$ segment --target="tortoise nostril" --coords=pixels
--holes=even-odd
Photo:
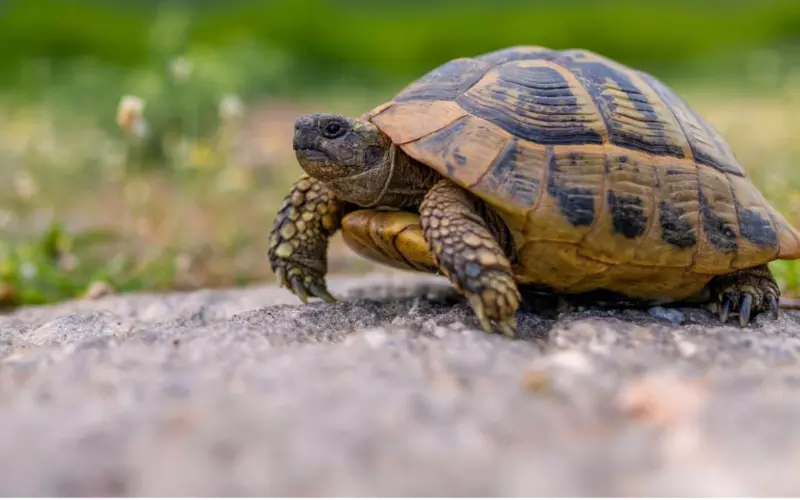
[[[302,126],[301,120],[297,120],[294,124],[293,137],[293,145],[294,149],[299,149],[301,146],[301,136],[303,127]]]
[[[309,125],[314,121],[308,116],[299,116],[294,122],[294,133],[298,133],[304,130],[308,129]]]

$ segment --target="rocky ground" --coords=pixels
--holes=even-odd
[[[435,277],[374,275],[330,280],[331,291],[347,301],[302,305],[287,292],[272,287],[159,295],[129,295],[18,310],[0,320],[0,495],[223,495],[671,495],[800,495],[800,314],[784,311],[777,322],[760,316],[753,327],[720,326],[701,309],[653,316],[644,311],[591,311],[548,317],[520,314],[520,339],[513,340],[480,332],[468,307]]]

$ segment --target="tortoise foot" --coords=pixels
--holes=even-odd
[[[476,315],[484,331],[491,333],[498,331],[511,338],[515,337],[517,324],[516,315],[520,300],[520,295],[513,279],[509,274],[496,270],[485,270],[479,277],[462,279],[461,283],[465,291],[464,293]]]
[[[778,303],[780,296],[780,290],[774,278],[766,265],[742,270],[730,274],[717,277],[710,284],[712,299],[716,305],[721,323],[725,323],[732,314],[738,315],[740,326],[745,328],[758,313],[769,311],[773,320],[778,318]]]
[[[275,272],[279,285],[292,291],[303,303],[307,303],[310,297],[316,297],[328,302],[335,302],[336,300],[327,289],[324,277],[317,274],[313,269],[298,266],[290,262],[278,260],[275,264]]]

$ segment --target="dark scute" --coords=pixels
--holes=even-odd
[[[557,200],[560,211],[571,224],[575,226],[588,226],[592,224],[595,218],[594,195],[590,190],[584,188],[572,187],[560,184],[556,178],[559,173],[559,168],[556,159],[551,150],[548,152],[549,156],[547,191],[553,197]]]
[[[452,155],[458,165],[462,166],[466,164],[467,160],[467,158],[461,153],[459,148],[457,147],[453,149]]]
[[[509,196],[516,204],[526,207],[532,207],[536,200],[539,189],[539,179],[526,177],[527,171],[518,165],[520,150],[516,140],[512,140],[503,152],[494,163],[491,168],[488,175],[490,175],[496,185],[505,184]]]
[[[516,137],[540,144],[554,145],[583,144],[603,144],[602,135],[586,126],[581,120],[585,118],[577,114],[580,109],[568,83],[561,74],[551,68],[543,67],[532,67],[526,68],[511,64],[499,67],[499,80],[488,87],[457,97],[456,102],[469,113],[493,123]],[[550,122],[542,125],[535,125],[528,122],[524,118],[533,118],[539,121]],[[518,95],[518,98],[510,99],[509,95]],[[513,107],[509,109],[508,103],[513,103]],[[494,103],[500,101],[506,104]]]
[[[490,66],[488,64],[471,59],[461,59],[447,62],[425,75],[415,82],[414,87],[400,93],[393,99],[398,102],[413,100],[452,100],[465,91],[481,79]]]
[[[733,166],[726,163],[717,158],[700,151],[695,151],[693,146],[694,157],[697,163],[716,169],[718,171],[725,173],[730,173],[735,175],[742,176],[743,173],[738,166]],[[694,144],[692,137],[689,138],[690,145]]]
[[[665,84],[651,75],[637,70],[637,75],[644,80],[670,109],[681,108],[698,122],[709,139],[713,141],[716,149],[720,148],[718,136],[711,128],[707,121],[700,116],[680,97],[676,94]],[[730,163],[724,160],[724,155],[712,156],[699,150],[698,140],[692,132],[692,127],[680,119],[679,115],[673,113],[688,141],[693,155],[698,163],[715,169],[721,172],[741,176],[745,174],[738,165]]]
[[[724,218],[713,212],[710,207],[707,199],[701,190],[699,194],[700,202],[700,207],[703,229],[710,242],[716,249],[724,253],[731,253],[736,251],[738,247],[736,239],[736,235],[731,226]]]
[[[664,126],[651,103],[626,73],[602,62],[592,61],[584,61],[572,54],[563,54],[556,60],[577,77],[598,107],[608,128],[611,142],[619,146],[649,153],[680,158],[684,157],[681,145],[671,143],[663,132]],[[646,127],[649,133],[645,135],[631,133],[613,119],[617,106],[612,97],[606,91],[606,81],[611,81],[628,97],[629,103],[639,111],[643,118],[642,125]]]
[[[745,209],[737,202],[736,206],[739,222],[739,227],[741,236],[751,242],[759,246],[768,248],[777,247],[778,243],[777,235],[770,222],[762,217],[758,212]]]
[[[506,64],[497,69],[499,77],[503,81],[538,92],[543,92],[545,96],[565,97],[565,104],[575,107],[575,99],[569,89],[569,82],[559,72],[554,69],[549,67],[539,66],[528,67],[517,64]],[[552,90],[552,93],[547,93],[548,90]]]
[[[480,55],[475,59],[486,62],[494,66],[510,61],[525,60],[551,60],[554,56],[553,51],[531,52],[521,50],[521,47],[511,47]]]
[[[489,174],[499,180],[506,178],[511,174],[512,174],[516,167],[517,157],[519,153],[517,142],[516,140],[511,140],[508,145],[494,163]]]
[[[575,151],[571,151],[568,155],[570,161],[570,165],[575,166],[577,165],[579,158],[580,160],[580,155],[579,153]]]
[[[697,244],[697,240],[696,231],[685,217],[685,212],[681,207],[668,204],[666,201],[661,201],[659,205],[659,221],[662,231],[662,240],[681,249],[689,248]]]
[[[456,144],[456,138],[466,125],[466,117],[458,120],[446,127],[420,140],[419,146],[423,149],[437,153],[445,162],[447,175],[452,176],[457,168],[448,160],[453,155],[458,163],[462,164],[466,162],[466,158],[459,152],[459,148]]]
[[[632,239],[643,235],[647,228],[648,219],[644,212],[644,202],[640,197],[628,194],[618,194],[612,190],[608,190],[607,199],[612,219],[612,226],[615,233],[620,234],[629,239]]]

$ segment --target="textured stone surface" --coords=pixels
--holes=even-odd
[[[550,318],[521,313],[518,341],[481,332],[468,308],[437,278],[406,275],[330,279],[331,291],[346,301],[302,305],[287,292],[272,287],[177,294],[121,296],[20,310],[0,319],[0,495],[521,495],[800,495],[800,315],[784,311],[776,323],[760,316],[751,329],[716,325],[705,311],[685,309],[682,325],[644,311],[589,311]]]

